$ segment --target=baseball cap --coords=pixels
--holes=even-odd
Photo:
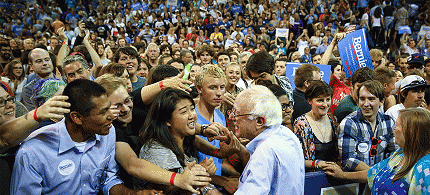
[[[423,56],[419,55],[421,54],[414,53],[416,54],[412,54],[408,59],[408,64],[411,65],[420,67],[424,66],[424,60]]]
[[[402,92],[406,89],[410,89],[418,87],[430,87],[423,78],[417,75],[409,75],[400,81],[400,91]]]

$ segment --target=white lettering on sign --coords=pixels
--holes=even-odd
[[[361,43],[362,42],[361,37],[356,37],[358,38],[353,38],[352,43],[353,41],[353,46],[355,51],[355,55],[358,62],[360,68],[362,67],[366,67],[366,61],[363,52],[362,48]]]

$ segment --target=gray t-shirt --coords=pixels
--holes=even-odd
[[[158,166],[163,169],[168,170],[178,169],[177,173],[182,173],[184,170],[173,151],[165,147],[156,141],[152,141],[151,145],[143,145],[141,149],[139,154],[139,158],[146,160],[151,163]],[[142,181],[138,179],[134,178],[134,189],[145,189],[147,182]],[[185,158],[185,162],[190,162],[197,161],[197,158],[193,157],[189,157],[184,154]]]

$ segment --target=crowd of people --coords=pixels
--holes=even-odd
[[[429,160],[430,82],[430,8],[428,3],[399,0],[316,0],[258,1],[254,0],[114,1],[23,1],[0,1],[0,189],[11,194],[271,194],[304,194],[305,172],[322,171],[329,177],[349,182],[365,183],[372,194],[430,194]],[[350,78],[346,78],[337,44],[349,33],[364,29],[372,64],[354,71]],[[319,64],[331,66],[330,83],[323,82]],[[289,62],[302,63],[294,72],[293,81],[285,74]]]

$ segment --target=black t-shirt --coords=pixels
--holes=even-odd
[[[294,105],[293,110],[294,108],[291,119],[292,119],[292,123],[294,124],[295,119],[311,110],[311,107],[307,100],[306,100],[304,92],[300,91],[297,89],[296,88],[293,92]]]
[[[109,32],[109,28],[105,25],[98,25],[94,26],[94,27],[93,31],[97,33],[98,36],[104,38],[102,39],[106,39],[108,36]]]
[[[148,111],[149,111],[150,105],[146,105],[142,100],[141,91],[142,88],[138,88],[138,89],[133,91],[131,94],[133,98],[133,103],[132,118],[132,122],[130,122],[131,127],[132,131],[132,135],[138,136],[140,130],[143,126],[144,122],[145,122]]]

